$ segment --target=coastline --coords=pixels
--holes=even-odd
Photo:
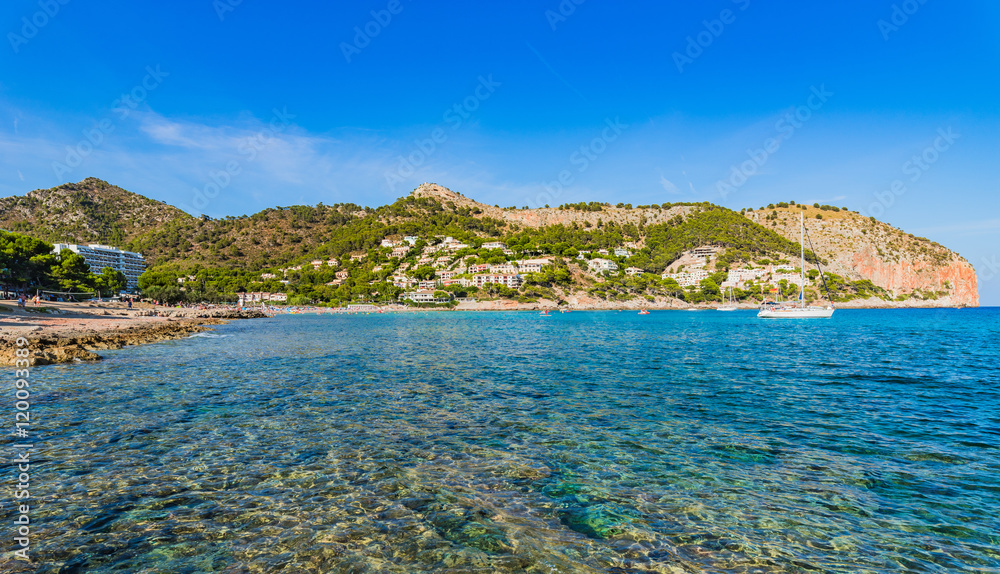
[[[611,301],[585,296],[572,295],[566,298],[566,304],[558,305],[555,301],[544,299],[529,303],[522,303],[515,300],[498,300],[478,301],[474,303],[461,303],[453,310],[478,311],[501,310],[521,310],[530,311],[567,309],[571,311],[626,310],[687,310],[692,309],[713,310],[721,306],[719,302],[692,304],[677,299],[657,298],[653,301],[642,299],[634,299],[622,301]],[[952,304],[949,299],[927,300],[888,301],[876,298],[870,298],[834,303],[837,309],[900,309],[923,308],[968,308],[967,306]],[[758,310],[759,304],[738,303],[736,307],[740,310]]]
[[[211,329],[213,325],[223,324],[233,319],[265,317],[261,312],[228,308],[195,309],[155,307],[144,305],[128,310],[123,303],[46,303],[36,308],[29,304],[23,311],[10,304],[0,305],[0,359],[7,365],[15,365],[16,340],[21,337],[27,339],[30,352],[28,359],[30,366],[81,361],[95,361],[103,359],[96,351],[119,348],[179,338]]]
[[[269,317],[258,309],[218,308],[175,308],[141,305],[129,311],[123,303],[48,303],[37,308],[30,305],[23,311],[8,303],[0,305],[0,361],[11,366],[15,364],[16,340],[20,337],[27,339],[31,353],[28,359],[31,366],[80,361],[96,361],[102,359],[98,351],[180,338],[211,329],[213,325],[224,324],[230,320]],[[587,297],[571,296],[567,304],[559,305],[554,301],[543,299],[536,302],[524,303],[513,300],[493,300],[461,303],[455,308],[418,308],[399,306],[383,307],[379,312],[482,311],[635,311],[646,309],[653,311],[715,310],[719,303],[692,305],[676,299],[609,301]],[[838,309],[876,309],[955,308],[944,301],[888,301],[869,299],[836,304]],[[289,308],[285,313],[353,313],[320,307]],[[756,310],[758,305],[740,304],[739,310]]]
[[[718,302],[695,304],[691,304],[678,300],[659,300],[652,302],[638,299],[623,301],[590,300],[559,304],[553,300],[543,299],[533,302],[521,302],[509,299],[499,299],[470,302],[462,302],[453,308],[441,307],[417,307],[398,305],[387,305],[367,310],[352,310],[325,307],[305,306],[269,308],[269,315],[302,314],[361,314],[384,313],[414,313],[468,311],[625,311],[638,311],[643,309],[655,311],[715,310],[722,305]],[[887,301],[873,298],[869,299],[835,303],[836,309],[867,310],[886,309],[940,309],[977,308],[967,306],[948,304],[942,301]],[[759,304],[740,303],[736,305],[738,310],[759,310]]]

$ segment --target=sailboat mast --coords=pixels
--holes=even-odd
[[[801,258],[800,265],[800,307],[805,307],[804,294],[804,265],[805,261],[804,256],[804,216],[802,211],[800,211],[800,254]]]

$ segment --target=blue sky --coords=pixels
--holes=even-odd
[[[637,203],[707,200],[737,209],[790,199],[848,206],[955,249],[977,266],[983,304],[1000,304],[1000,110],[1000,5],[994,2],[941,0],[810,2],[746,0],[611,3],[592,0],[478,2],[468,6],[410,0],[360,1],[345,7],[316,2],[267,3],[250,0],[205,0],[162,3],[7,0],[0,7],[0,196],[95,176],[147,196],[215,217],[255,212],[268,206],[344,202],[379,205],[404,195],[424,181],[436,182],[489,204],[525,206],[596,200]]]

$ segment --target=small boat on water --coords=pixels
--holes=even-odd
[[[732,287],[723,292],[723,304],[715,309],[718,311],[736,311],[738,308],[735,299],[735,295],[732,291]],[[727,292],[729,293],[729,297],[727,299]]]
[[[805,237],[804,216],[800,212],[800,269],[801,275],[798,305],[780,304],[773,302],[764,302],[760,308],[757,317],[762,318],[831,318],[835,310],[832,303],[827,307],[815,306],[806,306],[804,296],[805,278],[804,267],[805,269],[804,247]],[[826,288],[825,278],[817,260],[820,276],[823,280],[824,288]],[[827,297],[832,300],[827,287]],[[811,249],[815,252],[810,240]]]
[[[538,314],[541,316],[547,317],[551,316],[548,310],[543,310]]]
[[[638,314],[641,315],[647,315],[651,313],[646,309],[641,309]]]
[[[761,308],[757,316],[761,318],[827,318],[831,317],[835,309],[831,307],[781,305],[773,302],[766,302]]]

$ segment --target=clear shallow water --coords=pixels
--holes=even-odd
[[[446,313],[340,316],[288,316],[222,325],[217,334],[110,352],[101,363],[42,367],[33,370],[34,429],[43,431],[35,474],[38,572],[1000,572],[1000,310],[974,310],[838,311],[834,319],[792,322],[758,320],[749,312],[570,313],[544,318],[532,313]]]

